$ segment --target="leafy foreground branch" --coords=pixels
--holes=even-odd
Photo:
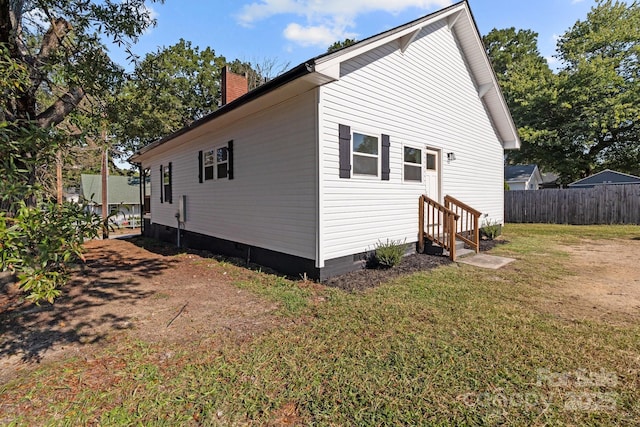
[[[97,237],[102,224],[101,217],[85,210],[83,205],[67,203],[61,205],[51,202],[41,204],[39,208],[28,207],[23,202],[13,217],[4,212],[0,212],[0,270],[9,271],[18,277],[18,286],[28,294],[27,299],[36,303],[45,300],[51,303],[61,294],[60,288],[67,282],[69,265],[77,260],[84,260],[82,253],[82,245],[85,239]]]

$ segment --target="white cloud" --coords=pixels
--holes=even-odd
[[[584,1],[585,0],[572,0],[572,2],[570,3],[575,4],[580,3]]]
[[[303,46],[315,45],[324,47],[338,40],[355,37],[355,33],[348,30],[355,27],[356,18],[360,15],[372,12],[384,12],[396,14],[410,8],[428,9],[436,7],[444,7],[451,4],[452,0],[258,0],[244,6],[237,17],[239,23],[245,26],[250,26],[257,22],[278,15],[291,15],[300,17],[304,22],[290,22],[282,32],[286,39]]]
[[[159,16],[158,12],[151,7],[145,4],[142,7],[144,12],[148,13],[148,15],[151,20],[157,20]],[[150,34],[153,30],[154,26],[150,26],[145,29],[144,34]]]
[[[334,27],[330,27],[322,25],[310,26],[305,26],[295,23],[291,23],[284,29],[283,34],[286,39],[304,47],[311,46],[327,46],[338,40],[342,40],[346,38],[356,38],[356,33],[346,32],[344,28]]]

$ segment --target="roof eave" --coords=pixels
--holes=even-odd
[[[262,85],[211,113],[172,133],[141,148],[127,160],[133,164],[139,164],[138,158],[143,154],[165,143],[193,130],[252,101],[267,93],[275,90],[298,78],[313,72],[313,65],[307,63],[303,63]]]

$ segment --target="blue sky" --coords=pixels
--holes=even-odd
[[[155,51],[160,47],[173,45],[181,38],[192,42],[193,46],[210,47],[229,60],[237,59],[254,62],[272,59],[294,66],[325,51],[332,42],[346,38],[362,39],[418,18],[453,3],[447,0],[204,0],[166,0],[165,4],[152,4],[151,8],[158,25],[142,36],[133,50],[139,55]],[[553,66],[552,56],[555,50],[555,39],[576,22],[585,18],[596,0],[468,0],[481,34],[486,34],[493,28],[507,28],[530,29],[539,33],[539,49]],[[111,55],[129,70],[125,57],[114,50]]]

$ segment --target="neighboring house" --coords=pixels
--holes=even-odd
[[[108,191],[108,211],[112,216],[112,222],[117,223],[119,225],[133,217],[139,216],[141,211],[140,206],[141,195],[140,184],[140,178],[133,176],[114,176],[112,175],[108,177],[107,185]],[[89,203],[89,209],[96,214],[101,214],[102,210],[102,180],[100,175],[81,174],[81,189],[80,198]]]
[[[640,177],[619,172],[607,169],[590,176],[573,182],[567,185],[570,188],[590,188],[601,185],[613,185],[636,184],[640,184]]]
[[[505,166],[504,171],[504,178],[509,186],[509,190],[538,190],[543,182],[542,176],[536,164],[530,164],[528,165],[513,165]]]
[[[545,173],[541,173],[542,177],[542,183],[540,184],[540,188],[545,189],[561,188],[563,186],[559,182],[560,176],[552,172]]]
[[[176,242],[179,223],[181,245],[237,256],[288,273],[322,279],[362,267],[362,259],[381,242],[393,241],[415,243],[418,239],[419,196],[423,193],[440,202],[448,194],[482,212],[487,220],[503,223],[503,149],[518,149],[521,143],[466,0],[339,50],[313,58],[239,98],[229,100],[219,110],[172,134],[141,149],[131,158],[151,180],[150,215],[145,215],[143,235]],[[233,92],[229,85],[246,87],[246,81],[225,73],[224,93]]]

